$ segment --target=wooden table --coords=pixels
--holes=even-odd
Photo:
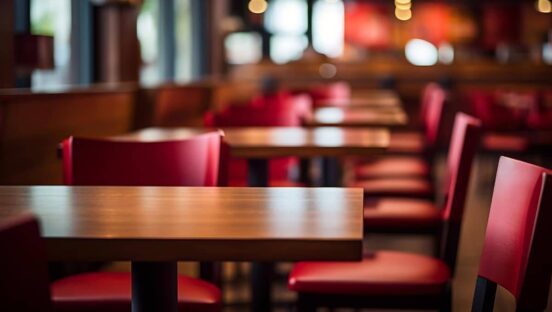
[[[383,90],[370,90],[364,91],[354,92],[352,97],[350,99],[318,101],[316,105],[325,106],[335,106],[358,107],[383,108],[391,108],[395,107],[399,108],[403,106],[402,105],[400,98],[395,92]]]
[[[268,159],[276,157],[292,156],[301,157],[322,157],[327,162],[331,162],[331,158],[342,156],[368,156],[383,152],[388,147],[390,134],[388,129],[382,128],[351,129],[331,127],[308,128],[260,127],[246,127],[242,128],[229,128],[221,129],[224,133],[224,139],[230,147],[232,156],[248,159],[251,186],[268,186]],[[110,138],[118,140],[158,141],[176,139],[183,139],[212,130],[201,128],[148,128],[125,135]],[[322,170],[330,175],[323,177],[323,186],[335,186],[335,178],[329,170]]]
[[[382,152],[389,145],[389,129],[381,128],[351,129],[328,127],[315,128],[246,127],[242,128],[223,128],[225,142],[230,146],[231,156],[245,158],[248,162],[248,182],[250,186],[264,187],[268,186],[269,177],[268,162],[270,158],[283,156],[312,157],[322,157],[322,186],[336,186],[340,175],[335,157],[342,156],[367,156]],[[118,140],[160,141],[164,140],[183,139],[213,130],[202,128],[148,128],[125,135],[111,138]],[[253,311],[266,311],[270,302],[271,284],[270,273],[272,265],[266,264],[252,263],[252,285]]]
[[[408,118],[405,112],[401,110],[385,111],[369,109],[352,109],[332,107],[318,108],[313,112],[312,116],[305,121],[305,125],[318,127],[323,126],[358,127],[384,126],[388,127],[399,126],[404,126],[408,123]]]
[[[0,186],[0,218],[31,212],[39,218],[46,243],[49,259],[76,261],[106,261],[125,260],[132,261],[132,311],[177,311],[176,261],[183,260],[244,261],[361,260],[363,231],[361,189],[317,188],[235,188],[173,187],[76,187],[54,186]]]

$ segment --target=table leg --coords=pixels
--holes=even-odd
[[[269,180],[268,174],[269,176],[269,167],[267,159],[248,159],[248,185],[254,187],[267,187]]]
[[[322,157],[322,186],[327,187],[336,187],[341,185],[341,172],[340,165],[338,159],[331,157]]]
[[[144,312],[167,311],[176,312],[178,304],[177,291],[177,262],[132,262],[132,312]]]
[[[251,295],[252,311],[261,312],[270,311],[271,305],[271,284],[273,267],[273,263],[252,263],[251,274]],[[268,160],[264,159],[248,159],[248,185],[254,187],[267,187],[269,182],[269,175]]]
[[[299,169],[299,181],[305,185],[306,186],[311,186],[312,184],[310,173],[310,167],[311,163],[309,158],[300,158]]]

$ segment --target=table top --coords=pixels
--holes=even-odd
[[[390,134],[388,129],[381,128],[352,129],[332,127],[305,128],[293,127],[241,127],[239,128],[223,128],[224,140],[229,144],[232,156],[247,158],[266,158],[282,156],[314,157],[321,156],[371,155],[377,152],[381,152],[388,147]],[[147,128],[129,134],[111,138],[120,140],[159,141],[165,140],[182,139],[205,132],[210,130],[203,128]]]
[[[399,99],[395,98],[373,98],[356,97],[349,99],[324,100],[316,102],[316,106],[329,107],[361,108],[384,109],[402,109],[402,105]]]
[[[368,109],[352,109],[331,107],[322,108],[316,109],[310,118],[305,122],[307,126],[329,126],[352,127],[388,126],[403,126],[407,124],[408,118],[405,112],[401,110],[395,110],[387,111]]]
[[[0,186],[0,219],[30,212],[34,213],[41,222],[42,234],[46,240],[49,260],[97,261],[127,260],[146,261],[209,260],[247,261],[346,260],[361,259],[363,227],[362,214],[363,189],[326,188],[265,188],[171,187],[78,187],[56,186]]]

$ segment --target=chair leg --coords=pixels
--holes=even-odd
[[[444,295],[442,296],[441,303],[439,308],[439,312],[451,312],[452,310],[452,286],[449,282],[445,291]]]
[[[299,293],[298,296],[296,304],[296,312],[314,312],[316,311],[316,307],[313,303],[308,297]]]
[[[208,281],[214,284],[219,287],[222,287],[222,262],[199,262],[199,277],[204,280]]]

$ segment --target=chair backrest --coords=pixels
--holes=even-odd
[[[229,106],[221,112],[217,113],[210,112],[205,115],[205,126],[216,127],[296,127],[301,126],[301,121],[304,116],[306,108],[303,102],[304,98],[301,96],[291,96],[288,98],[280,98],[277,102],[273,99],[264,101],[258,100],[253,105],[233,106]]]
[[[425,104],[424,113],[423,123],[425,138],[425,143],[427,148],[432,149],[436,146],[439,137],[443,116],[444,107],[447,95],[445,90],[437,86],[432,88],[430,94],[427,95],[427,103]]]
[[[497,284],[508,290],[516,299],[517,311],[542,311],[546,308],[552,269],[552,256],[550,240],[552,236],[552,171],[544,168],[520,161],[505,157],[501,157],[499,162],[492,199],[483,250],[481,258],[473,310],[478,311],[492,311]]]
[[[216,186],[218,182],[221,144],[221,134],[217,132],[211,132],[183,140],[152,142],[120,141],[110,140],[77,138],[71,137],[63,141],[63,161],[64,183],[68,185],[109,185],[132,186]]]
[[[23,312],[46,311],[52,311],[48,278],[45,245],[40,236],[38,221],[31,215],[22,215],[0,220],[0,247],[2,251],[0,258],[0,311],[19,311]]]
[[[451,271],[454,272],[459,242],[461,226],[463,218],[465,202],[471,174],[472,164],[479,144],[479,140],[481,133],[481,122],[477,119],[463,113],[457,113],[455,119],[447,159],[447,164],[444,182],[445,192],[445,196],[444,207],[442,211],[442,216],[444,225],[442,239],[441,257],[448,264]]]
[[[429,82],[431,83],[426,84],[422,91],[420,99],[420,103],[419,120],[421,124],[424,124],[425,122],[427,111],[428,103],[434,90],[439,89],[440,89],[440,87],[437,83],[433,82]]]
[[[317,105],[319,101],[328,100],[343,100],[350,99],[351,95],[351,89],[350,84],[344,81],[339,81],[335,82],[315,85],[308,89],[308,92],[312,98],[315,106]]]

